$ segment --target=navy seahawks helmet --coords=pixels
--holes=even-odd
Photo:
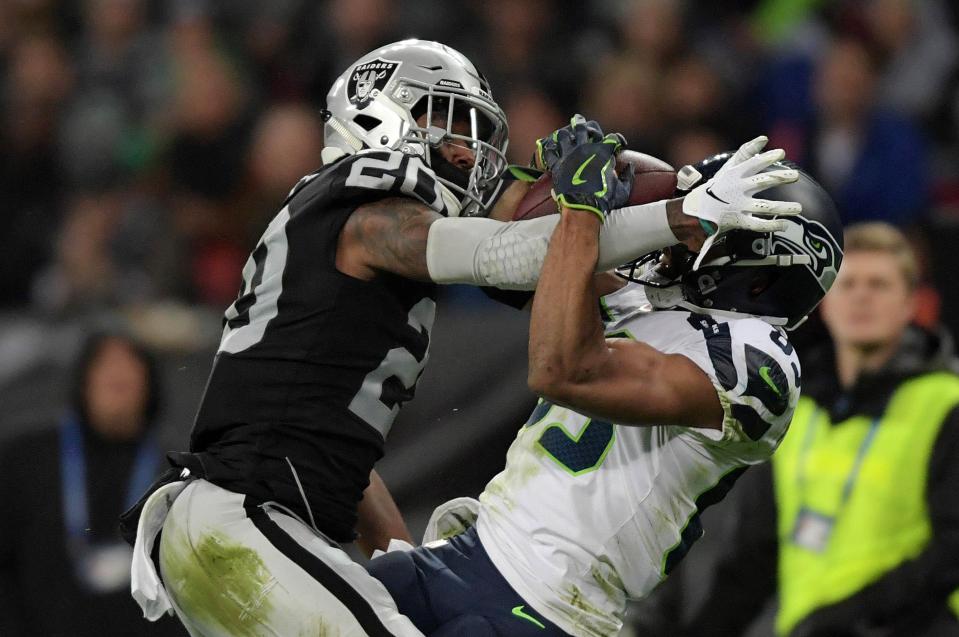
[[[771,234],[740,230],[730,231],[717,239],[697,270],[692,269],[697,255],[681,244],[649,254],[621,268],[620,275],[647,286],[647,295],[653,307],[666,308],[676,307],[722,315],[745,315],[758,317],[772,324],[792,329],[800,325],[819,303],[835,281],[843,256],[842,228],[835,204],[820,184],[795,164],[784,160],[772,165],[768,170],[791,168],[799,171],[799,180],[764,191],[760,195],[768,200],[795,201],[802,205],[802,214],[783,218],[786,222],[786,229]],[[711,178],[733,153],[726,152],[679,170],[677,196],[683,196],[699,184]]]

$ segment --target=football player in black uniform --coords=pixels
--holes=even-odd
[[[151,620],[173,609],[193,635],[415,635],[420,634],[398,610],[386,590],[336,545],[360,537],[364,549],[384,548],[391,536],[409,536],[387,490],[373,470],[400,405],[411,398],[426,361],[435,305],[435,283],[469,283],[520,289],[534,288],[557,217],[506,223],[526,186],[521,179],[501,193],[509,128],[484,79],[464,56],[440,43],[410,40],[385,46],[361,58],[338,79],[328,94],[323,168],[298,182],[244,265],[241,293],[225,314],[222,339],[191,437],[190,452],[169,454],[175,469],[125,521],[128,538],[137,524],[132,593]],[[664,204],[621,209],[602,236],[601,270],[697,233],[705,236],[696,211]],[[561,134],[586,139],[601,133],[577,116]],[[557,152],[555,135],[545,142],[546,152]]]

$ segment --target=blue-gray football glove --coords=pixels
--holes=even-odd
[[[634,175],[632,170],[625,170],[621,177],[615,173],[616,156],[623,146],[624,140],[620,134],[608,134],[599,142],[576,143],[563,148],[563,157],[553,169],[553,196],[559,206],[593,212],[603,221],[607,212],[627,204],[630,196]]]
[[[578,144],[601,141],[604,136],[603,130],[597,122],[592,120],[587,121],[584,116],[577,114],[570,119],[570,124],[555,131],[546,137],[537,140],[531,166],[547,171],[552,171],[566,153],[573,147]]]

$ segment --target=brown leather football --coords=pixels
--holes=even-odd
[[[626,164],[631,165],[635,175],[629,205],[639,205],[673,197],[677,185],[676,171],[667,163],[650,155],[631,150],[624,150],[618,155],[617,170],[621,170]],[[547,172],[537,180],[519,203],[513,216],[513,220],[531,219],[558,212],[556,204],[551,195],[552,183],[551,175]]]

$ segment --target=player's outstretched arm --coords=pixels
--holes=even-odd
[[[685,356],[664,354],[644,343],[625,339],[606,339],[596,305],[594,270],[598,254],[599,217],[587,212],[564,209],[561,220],[553,236],[532,308],[529,354],[529,386],[536,393],[552,401],[597,418],[628,425],[655,425],[670,424],[714,428],[721,428],[723,412],[715,389],[705,373]]]
[[[618,339],[607,340],[596,306],[595,272],[600,252],[599,230],[607,212],[629,197],[627,183],[615,175],[613,163],[619,140],[608,136],[598,143],[588,142],[575,149],[554,172],[554,197],[562,207],[559,224],[551,239],[532,309],[529,354],[529,385],[533,390],[551,400],[591,416],[623,424],[673,424],[717,428],[721,427],[723,411],[710,379],[686,357],[664,354],[644,343]]]
[[[711,180],[698,186],[683,199],[617,208],[612,214],[596,213],[606,217],[600,232],[600,249],[597,271],[604,271],[658,249],[681,242],[691,250],[704,255],[719,236],[730,230],[745,229],[760,232],[782,230],[786,221],[767,217],[796,215],[802,207],[797,203],[756,199],[752,196],[766,189],[797,180],[799,174],[793,169],[771,169],[774,163],[783,158],[783,150],[760,152],[768,139],[758,137],[742,145]],[[437,223],[431,232],[437,243],[460,242],[465,250],[458,250],[456,254],[483,254],[482,248],[494,247],[501,260],[493,263],[501,269],[490,268],[488,261],[473,269],[463,270],[461,260],[447,266],[442,252],[435,253],[436,271],[454,280],[446,282],[468,282],[467,277],[483,275],[485,284],[529,290],[534,288],[545,251],[544,233],[551,234],[559,217],[550,215],[539,219],[514,223],[495,231],[495,236],[479,237],[481,242],[471,243],[474,237],[460,235],[449,219]],[[574,118],[570,128],[562,130],[557,136],[562,152],[552,158],[549,165],[554,174],[566,166],[571,177],[593,153],[587,153],[574,162],[565,161],[586,145],[617,148],[622,139],[616,135],[598,138],[599,132]],[[527,265],[524,270],[502,272],[501,268],[511,267],[511,261]],[[606,185],[595,184],[601,191]],[[467,248],[478,247],[475,253]],[[715,199],[717,191],[722,200]],[[505,286],[498,282],[505,278]]]
[[[494,286],[506,289],[535,289],[551,235],[559,219],[556,215],[515,222],[504,222],[489,218],[445,218],[413,198],[395,197],[360,206],[348,220],[340,236],[336,266],[343,272],[368,280],[378,271],[388,271],[414,280]],[[727,209],[713,210],[695,190],[685,199],[620,208],[606,220],[600,232],[600,250],[596,270],[603,271],[657,249],[682,241],[695,250],[708,241],[701,221],[707,218],[714,229],[711,239],[729,228],[746,227],[768,231],[778,228],[785,222],[754,218],[751,213],[792,214],[799,204],[750,199],[754,192],[796,179],[795,171],[784,170],[754,175],[782,156],[778,150],[751,157],[747,154],[765,142],[761,137],[740,149],[747,159],[729,169],[721,181],[716,177],[703,187],[725,188],[726,196],[738,195],[745,212]],[[590,142],[611,157],[608,162],[595,164],[612,168],[612,154],[619,149],[619,137],[609,136],[601,142]],[[506,195],[506,202],[514,201],[523,191],[524,184],[518,183]],[[576,179],[578,168],[589,163],[571,162],[567,176]],[[610,185],[628,195],[628,187],[612,175]],[[583,204],[603,218],[586,198]],[[500,217],[507,216],[502,208],[494,211]],[[689,197],[697,198],[698,204],[690,204]],[[573,156],[585,146],[573,150]]]
[[[401,197],[392,197],[360,206],[348,219],[339,237],[336,265],[343,273],[365,280],[372,279],[378,271],[387,271],[413,280],[497,286],[506,289],[534,289],[539,278],[549,239],[559,219],[557,215],[515,222],[503,222],[488,218],[445,218],[417,200]],[[682,200],[672,200],[617,212],[618,225],[630,216],[661,214],[665,232],[627,232],[615,223],[606,234],[606,242],[622,262],[628,260],[623,254],[634,257],[701,232],[698,221],[682,212]],[[601,270],[609,269],[610,264],[601,264]]]

